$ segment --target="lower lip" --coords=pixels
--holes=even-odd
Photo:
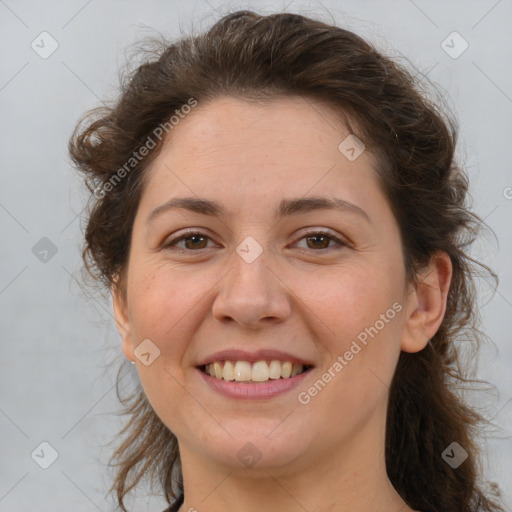
[[[291,390],[299,385],[309,374],[313,368],[310,368],[298,376],[282,379],[282,378],[259,383],[252,383],[232,381],[227,381],[210,376],[198,369],[197,370],[208,385],[215,391],[229,398],[242,399],[269,399]]]

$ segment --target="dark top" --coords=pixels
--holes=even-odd
[[[182,495],[178,500],[174,502],[171,506],[163,511],[164,512],[177,512],[181,506],[182,505],[183,505],[184,498]]]

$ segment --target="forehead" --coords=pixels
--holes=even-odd
[[[223,198],[240,208],[245,203],[254,205],[253,201],[289,196],[303,196],[309,193],[328,195],[338,188],[346,199],[356,203],[370,193],[379,193],[373,158],[366,150],[352,162],[340,151],[339,146],[351,134],[338,115],[326,105],[308,98],[290,97],[259,103],[233,98],[223,97],[199,105],[180,121],[169,134],[160,153],[147,170],[147,187],[142,202],[168,201],[172,195],[183,194]]]
[[[317,160],[320,155],[314,153],[320,148],[326,159],[336,153],[340,139],[350,134],[339,117],[332,109],[315,100],[296,96],[278,98],[265,102],[258,102],[228,97],[221,97],[199,105],[175,127],[166,141],[165,148],[175,156],[193,151],[195,156],[207,159],[210,154],[212,159],[225,158],[229,160],[236,158],[247,163],[256,154],[261,158],[278,157],[280,153],[289,158],[295,154],[302,157],[306,156],[310,160]]]

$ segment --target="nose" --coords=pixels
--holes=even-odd
[[[224,323],[234,322],[247,328],[255,330],[285,321],[291,314],[291,304],[286,285],[279,277],[279,272],[275,265],[271,269],[270,258],[266,257],[265,250],[257,259],[251,262],[246,261],[235,252],[229,262],[231,269],[220,283],[221,287],[214,301],[212,308],[213,317]]]

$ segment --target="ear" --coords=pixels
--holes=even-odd
[[[401,343],[401,349],[406,352],[413,353],[422,350],[439,329],[445,315],[447,299],[452,277],[452,266],[450,256],[445,251],[438,251],[432,255],[429,265],[418,274],[418,284],[412,285],[407,300],[407,307],[404,331]]]
[[[132,336],[128,313],[126,297],[126,293],[122,287],[117,286],[117,281],[111,289],[115,322],[119,333],[122,339],[122,351],[126,358],[131,361],[135,361],[135,357],[133,351]]]

